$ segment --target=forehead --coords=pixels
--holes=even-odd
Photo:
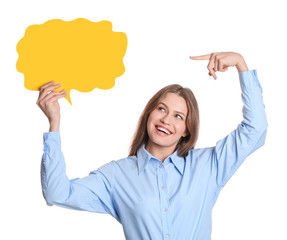
[[[173,93],[167,93],[166,95],[161,98],[160,103],[166,104],[168,108],[173,111],[176,111],[184,113],[186,115],[188,110],[187,107],[187,105],[185,99],[177,94]]]

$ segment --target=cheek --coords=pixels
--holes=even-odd
[[[152,111],[149,116],[147,123],[147,124],[151,124],[157,120],[158,118],[159,120],[159,116],[158,112],[154,111]]]
[[[147,126],[151,125],[151,124],[153,121],[153,114],[151,113],[148,118],[147,122]]]
[[[154,114],[151,113],[149,117],[148,116],[147,125],[147,130],[149,136],[151,129],[153,125],[154,118]]]
[[[177,133],[181,135],[185,135],[184,134],[186,131],[186,125],[183,121],[182,123],[177,123],[175,126]]]

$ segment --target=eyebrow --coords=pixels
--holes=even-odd
[[[179,111],[175,111],[176,113],[181,114],[185,117],[185,114]],[[161,104],[165,106],[167,109],[168,107],[165,103],[161,102],[160,102],[158,103]]]

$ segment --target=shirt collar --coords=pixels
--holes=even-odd
[[[137,152],[137,158],[138,170],[138,174],[141,174],[146,167],[148,163],[152,158],[155,159],[152,154],[151,154],[145,149],[145,145],[143,144],[139,149]],[[179,156],[178,155],[176,150],[175,152],[168,157],[164,162],[163,164],[167,163],[168,158],[173,163],[176,168],[180,173],[182,175],[184,174],[185,160],[185,159]]]
[[[137,156],[138,172],[139,174],[144,170],[148,163],[150,159],[154,158],[153,157],[145,148],[145,147],[144,143],[139,149],[137,152]]]
[[[178,156],[178,152],[176,151],[171,155],[170,156],[171,162],[172,162],[180,173],[182,175],[184,174],[184,170],[186,161],[185,158]]]

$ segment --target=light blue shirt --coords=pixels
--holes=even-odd
[[[122,224],[126,240],[161,240],[165,239],[182,240],[211,240],[212,218],[212,209],[222,188],[242,163],[247,156],[263,145],[266,137],[267,123],[262,96],[262,90],[255,70],[239,73],[240,85],[242,90],[243,110],[243,120],[234,131],[218,142],[215,147],[190,150],[188,155],[185,159],[178,156],[176,151],[162,162],[151,155],[143,146],[138,150],[137,155],[108,163],[84,178],[69,180],[66,174],[64,157],[61,151],[61,144],[59,132],[44,133],[44,151],[41,172],[43,193],[48,205],[55,205],[73,209],[110,214]]]

